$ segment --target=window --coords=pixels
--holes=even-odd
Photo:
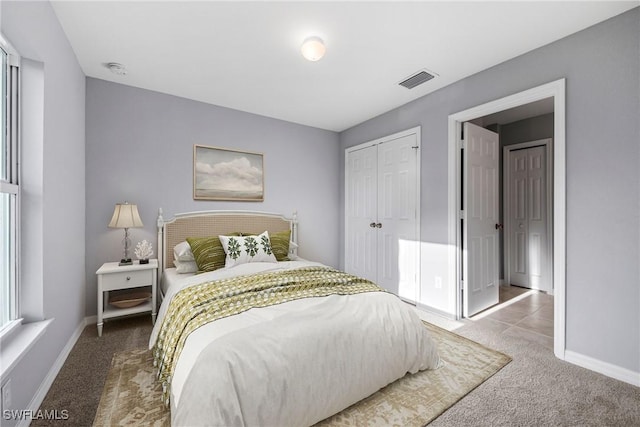
[[[18,149],[18,140],[17,136],[18,122],[17,116],[18,106],[18,70],[16,56],[10,54],[9,46],[5,45],[0,38],[0,53],[2,65],[2,73],[0,85],[1,96],[0,101],[0,229],[0,331],[16,319],[18,312],[18,229],[19,196]]]

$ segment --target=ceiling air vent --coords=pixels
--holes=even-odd
[[[425,71],[420,71],[399,83],[399,85],[404,87],[408,89],[411,89],[417,86],[434,78],[435,76]]]

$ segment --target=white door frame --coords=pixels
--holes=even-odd
[[[553,199],[551,196],[553,192],[553,175],[552,171],[553,163],[553,138],[546,138],[539,140],[531,141],[508,145],[503,147],[503,215],[504,231],[503,235],[504,239],[504,276],[506,283],[510,283],[510,263],[511,251],[509,246],[511,229],[514,225],[509,222],[508,210],[510,206],[510,191],[511,175],[506,167],[510,164],[511,154],[512,151],[535,147],[544,146],[545,150],[546,162],[545,166],[546,180],[545,196],[546,200],[547,222],[546,232],[545,265],[553,267],[553,260],[551,256],[553,249],[553,221],[551,221],[553,210]],[[553,277],[552,271],[547,268],[544,273],[547,279],[551,280],[550,289],[546,290],[552,296],[554,292]]]
[[[461,213],[460,205],[461,195],[461,159],[459,141],[462,123],[467,121],[550,97],[554,99],[553,201],[554,208],[552,224],[554,232],[553,247],[553,281],[555,290],[554,303],[554,354],[560,359],[565,360],[566,288],[566,154],[565,117],[565,79],[560,79],[555,81],[453,114],[448,116],[448,215],[449,259],[448,267],[449,275],[455,285],[451,287],[452,297],[456,303],[456,318],[460,318],[462,314],[461,293],[461,253],[460,225]]]
[[[416,135],[417,154],[416,159],[416,192],[415,196],[416,202],[416,234],[419,243],[421,236],[421,217],[420,213],[421,207],[421,192],[420,188],[421,176],[421,126],[417,126],[400,132],[363,143],[345,149],[345,200],[348,193],[349,172],[348,167],[348,153],[371,146],[378,145],[381,143],[414,134]],[[416,301],[411,301],[412,304],[421,302],[421,245],[417,243],[416,248],[416,290]],[[346,257],[349,252],[348,247],[350,244],[347,238],[349,236],[348,229],[347,209],[345,208],[344,218],[345,224],[345,251],[344,264],[346,265]]]

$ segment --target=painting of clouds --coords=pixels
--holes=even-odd
[[[264,201],[263,177],[263,155],[259,153],[244,152],[200,145],[194,145],[194,199],[201,200]]]

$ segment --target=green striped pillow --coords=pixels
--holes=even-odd
[[[272,249],[277,261],[289,261],[288,255],[289,251],[289,246],[291,231],[287,229],[287,231],[273,233],[269,235]]]
[[[214,236],[212,237],[201,237],[197,238],[191,237],[185,238],[191,247],[198,269],[198,273],[212,271],[225,267],[226,254],[218,236]],[[232,235],[238,235],[238,233],[232,233]]]

